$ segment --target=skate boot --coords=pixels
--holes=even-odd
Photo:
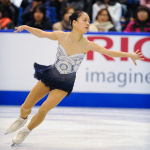
[[[15,135],[12,140],[13,144],[10,146],[18,145],[22,143],[24,139],[28,136],[31,131],[31,130],[28,129],[28,127],[24,127],[23,129],[18,132],[19,133]]]
[[[6,131],[5,135],[9,133],[11,133],[19,129],[24,126],[28,119],[28,117],[24,119],[20,117],[10,125],[6,130]]]

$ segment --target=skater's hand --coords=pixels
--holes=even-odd
[[[135,65],[137,65],[135,61],[138,60],[144,60],[144,58],[142,58],[143,54],[142,56],[142,52],[138,53],[139,50],[138,50],[134,53],[130,53],[130,57],[132,61],[133,61]]]
[[[21,26],[16,27],[14,28],[18,30],[14,31],[15,33],[20,32],[24,30],[26,25],[23,25]]]

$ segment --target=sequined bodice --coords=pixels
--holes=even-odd
[[[84,48],[83,44],[87,44],[85,43],[80,44],[83,46],[83,49],[81,53],[71,54],[73,55],[68,55],[65,49],[62,45],[61,43],[60,45],[61,41],[58,45],[56,57],[55,62],[55,66],[58,71],[62,74],[68,74],[70,73],[77,72],[78,69],[86,54],[84,50]]]
[[[70,73],[75,72],[77,71],[81,63],[84,58],[85,54],[81,53],[83,54],[77,54],[69,56],[66,53],[63,47],[59,44],[57,50],[56,58],[55,62],[55,66],[60,73],[62,74],[66,74]]]

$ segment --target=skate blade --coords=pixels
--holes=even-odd
[[[14,143],[10,146],[12,147],[16,145],[16,143]]]

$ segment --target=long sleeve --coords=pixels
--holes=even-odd
[[[134,30],[133,26],[134,22],[129,22],[129,23],[124,31],[127,32],[133,32]]]

